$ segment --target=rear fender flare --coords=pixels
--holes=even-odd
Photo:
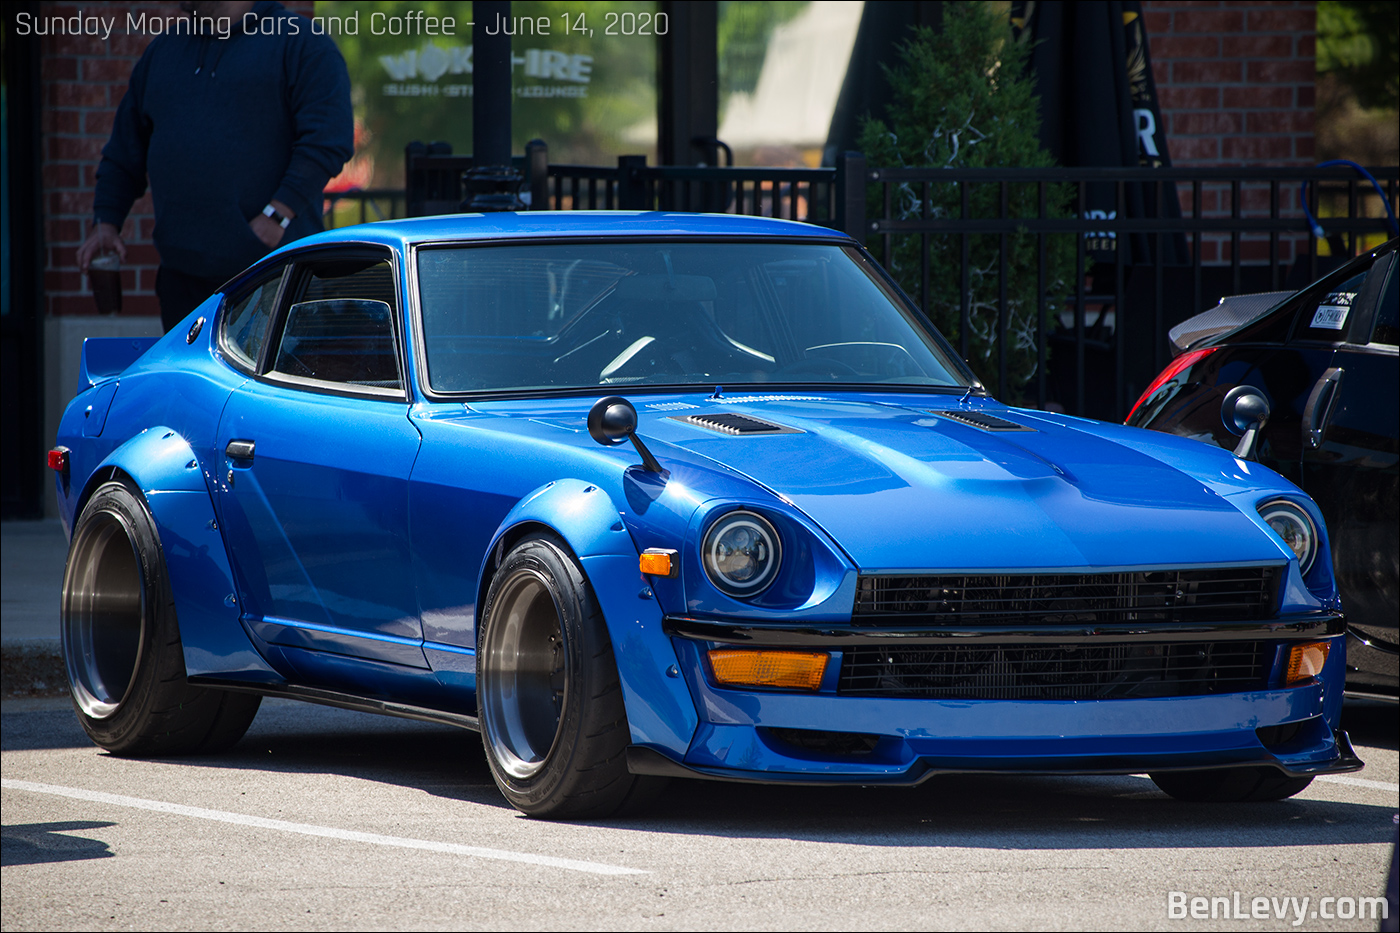
[[[139,490],[155,522],[175,602],[186,667],[187,676],[209,676],[260,683],[281,682],[283,678],[270,667],[253,646],[242,626],[231,566],[204,472],[190,444],[173,429],[162,426],[145,429],[112,452],[100,465],[84,489],[75,517],[98,486],[110,479],[125,478]]]
[[[552,481],[522,498],[500,524],[484,557],[479,578],[478,605],[484,610],[490,582],[505,553],[520,539],[531,533],[548,532],[562,540],[578,561],[604,613],[613,647],[633,744],[653,746],[679,758],[686,753],[699,723],[695,703],[683,677],[679,677],[679,659],[662,626],[662,612],[638,566],[638,551],[610,495],[596,484],[572,478]]]

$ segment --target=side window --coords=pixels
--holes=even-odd
[[[359,298],[375,300],[388,304],[392,309],[397,303],[391,264],[385,260],[355,259],[307,263],[302,268],[304,272],[297,297],[298,302],[342,298]]]
[[[275,273],[259,282],[250,289],[246,289],[226,300],[221,320],[220,346],[239,368],[250,372],[254,370],[267,333],[283,271],[279,268]]]
[[[288,309],[272,371],[294,377],[367,389],[401,391],[403,385],[396,348],[392,307],[394,296],[392,268],[385,260],[356,260],[310,263],[300,269],[300,285],[296,302]]]

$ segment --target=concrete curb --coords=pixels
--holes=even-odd
[[[27,639],[6,641],[0,651],[0,693],[7,697],[26,696],[55,696],[67,693],[67,680],[59,640],[54,639]]]

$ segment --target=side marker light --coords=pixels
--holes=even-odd
[[[641,574],[671,578],[678,576],[679,569],[678,552],[670,549],[648,548],[639,556],[639,567]]]

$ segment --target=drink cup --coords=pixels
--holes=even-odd
[[[120,312],[122,304],[122,291],[120,275],[120,259],[116,253],[107,253],[94,258],[90,263],[88,273],[90,285],[99,313],[104,314],[115,314]]]

